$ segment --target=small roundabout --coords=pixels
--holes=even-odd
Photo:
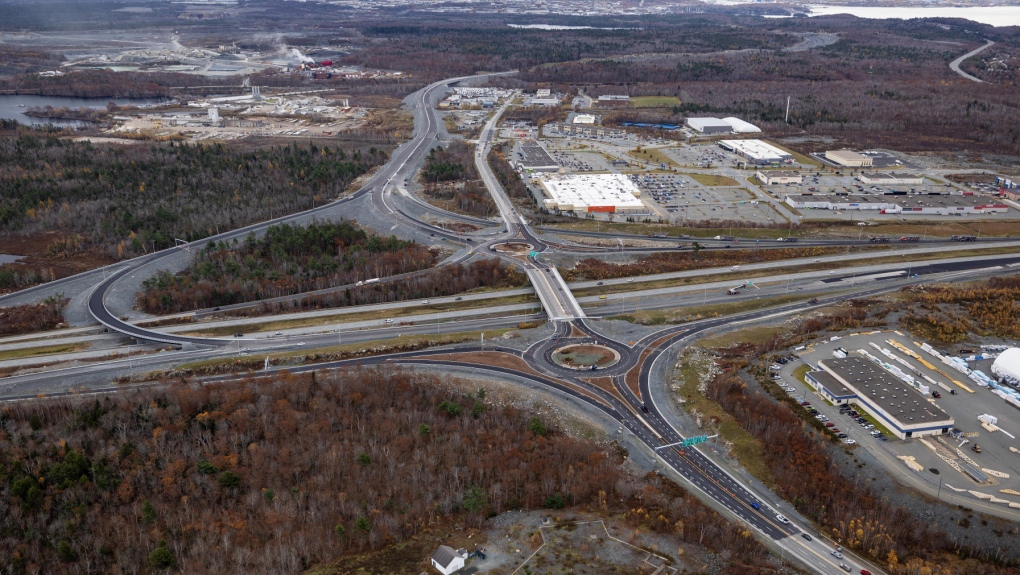
[[[578,343],[562,346],[552,351],[550,358],[554,364],[560,367],[581,371],[591,370],[595,367],[601,369],[610,367],[618,363],[621,357],[618,351],[606,346],[589,343]]]
[[[493,244],[492,247],[493,251],[500,253],[511,255],[526,255],[535,249],[536,247],[529,243],[517,241],[510,241],[508,242]]]

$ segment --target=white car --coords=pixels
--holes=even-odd
[[[848,438],[843,440],[844,444],[851,445],[857,444],[855,443],[857,442],[853,439]]]
[[[791,522],[784,516],[780,514],[776,514],[776,520],[784,524],[788,524]]]
[[[422,305],[428,305],[429,303],[429,301],[427,300],[423,300],[422,303]]]
[[[386,319],[385,318],[384,323],[389,324],[393,323],[394,320],[392,319]]]

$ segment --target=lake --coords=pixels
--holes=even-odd
[[[16,120],[20,123],[27,125],[50,125],[63,127],[83,125],[83,122],[70,120],[30,117],[23,113],[33,107],[44,107],[48,105],[57,108],[89,108],[96,109],[105,108],[110,100],[120,105],[131,105],[135,106],[156,104],[165,100],[154,98],[85,98],[50,96],[18,95],[0,95],[0,118]]]
[[[810,16],[817,16],[837,14],[850,14],[861,18],[878,19],[948,18],[958,18],[970,20],[979,23],[999,27],[1020,25],[1020,6],[992,6],[958,7],[949,6],[939,7],[879,7],[857,6],[832,6],[810,5]]]

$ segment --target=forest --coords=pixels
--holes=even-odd
[[[497,209],[486,188],[479,178],[474,162],[474,147],[456,138],[445,149],[437,147],[430,151],[420,175],[424,193],[434,200],[437,205],[446,209],[483,217],[489,217],[497,213]]]
[[[62,297],[51,297],[39,304],[29,304],[4,307],[0,308],[0,335],[13,335],[53,329],[64,323],[62,312],[68,300]]]
[[[289,295],[426,269],[434,264],[438,254],[421,245],[391,237],[385,238],[366,232],[350,221],[335,222],[314,222],[307,226],[283,224],[270,226],[260,238],[251,233],[242,241],[209,241],[186,270],[175,275],[163,270],[145,281],[138,299],[141,308],[149,313],[163,314],[242,303]]]
[[[436,376],[368,368],[327,374],[283,375],[236,383],[174,384],[130,390],[100,398],[70,398],[7,404],[0,411],[0,570],[5,573],[295,573],[324,562],[394,544],[425,530],[480,526],[492,515],[509,510],[574,507],[623,518],[631,526],[667,533],[688,544],[703,546],[744,575],[774,573],[767,550],[745,530],[724,520],[682,489],[656,476],[638,477],[624,470],[621,450],[570,438],[546,418],[488,402],[485,389],[454,391]]]
[[[70,256],[96,249],[118,260],[174,246],[175,238],[192,241],[224,231],[321,205],[342,195],[354,179],[386,161],[388,153],[375,147],[339,148],[312,143],[244,149],[234,145],[208,144],[93,145],[26,133],[0,138],[0,184],[6,192],[0,196],[0,229],[2,234],[34,234],[54,230],[79,238],[71,245],[53,245],[53,251]]]

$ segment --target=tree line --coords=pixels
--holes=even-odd
[[[307,226],[284,224],[270,226],[261,238],[250,233],[243,241],[209,241],[186,269],[174,275],[164,270],[145,281],[138,297],[140,307],[148,313],[163,314],[242,303],[289,295],[426,269],[435,263],[438,253],[417,243],[400,240],[393,236],[385,238],[366,232],[350,221],[335,222],[314,222]]]

